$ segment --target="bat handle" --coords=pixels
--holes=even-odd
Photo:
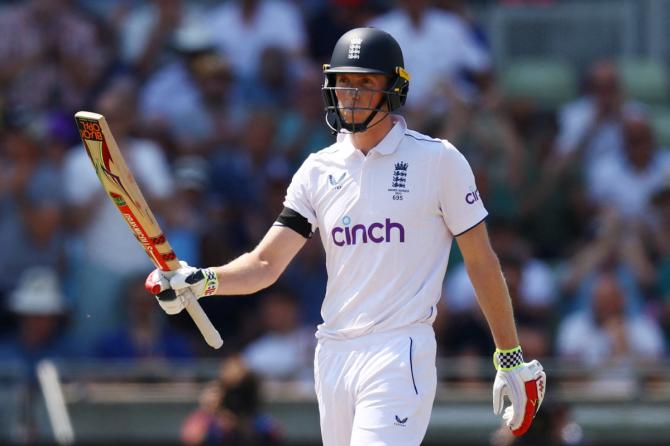
[[[208,345],[218,350],[223,345],[223,341],[218,331],[214,326],[202,308],[197,299],[190,299],[186,309],[200,331]]]
[[[216,349],[220,348],[223,344],[222,338],[198,302],[196,297],[192,294],[192,298],[186,300],[186,309],[201,333],[208,345]],[[169,300],[176,298],[175,291],[170,288],[163,290],[160,282],[155,280],[154,274],[150,274],[145,283],[145,288],[162,300]],[[167,278],[171,277],[175,273],[172,271],[163,271],[163,275]]]
[[[223,341],[219,333],[213,325],[208,317],[198,302],[196,297],[188,290],[184,291],[191,293],[192,298],[186,300],[186,309],[201,333],[207,343],[213,348],[218,349],[223,345]],[[160,282],[156,281],[153,273],[147,279],[145,283],[145,288],[153,294],[160,300],[170,300],[176,298],[175,290],[169,288],[163,289]],[[165,277],[170,277],[173,273],[169,271],[162,272]]]

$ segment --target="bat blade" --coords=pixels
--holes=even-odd
[[[110,199],[118,209],[133,234],[156,267],[164,271],[173,271],[181,267],[178,259],[155,218],[121,153],[104,116],[93,112],[80,111],[75,114],[75,120],[85,149],[99,179]],[[186,308],[209,345],[218,349],[223,343],[220,335],[196,300],[192,300]]]

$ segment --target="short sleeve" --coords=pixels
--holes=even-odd
[[[310,155],[301,166],[294,175],[287,190],[285,199],[283,205],[287,208],[294,210],[307,219],[311,226],[313,233],[318,228],[316,213],[312,204],[311,197],[310,174],[312,162],[312,155]]]
[[[455,236],[460,235],[480,223],[488,214],[484,206],[479,192],[476,186],[474,177],[471,167],[463,155],[449,143],[445,142],[445,148],[440,154],[438,165],[438,174],[439,182],[438,197],[440,209],[443,218],[450,232]]]

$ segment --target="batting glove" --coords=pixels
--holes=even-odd
[[[525,364],[521,348],[517,347],[510,350],[504,350],[496,349],[492,359],[497,372],[493,387],[493,410],[496,415],[500,415],[504,406],[504,396],[510,401],[511,405],[506,408],[502,417],[515,436],[521,436],[528,430],[544,398],[546,386],[546,375],[541,364],[536,359]]]
[[[181,267],[175,271],[164,271],[156,269],[150,273],[145,282],[145,288],[151,293],[155,295],[162,309],[169,315],[177,314],[187,307],[190,301],[214,294],[218,286],[218,277],[212,268],[200,269],[190,266],[185,261],[180,261]]]

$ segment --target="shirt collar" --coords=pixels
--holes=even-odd
[[[407,129],[406,123],[403,117],[399,115],[390,115],[389,119],[393,121],[394,125],[386,135],[376,146],[371,149],[369,153],[376,152],[382,155],[389,155],[395,152],[404,136]],[[354,154],[358,150],[353,146],[351,133],[340,132],[337,136],[337,142],[342,145],[341,151],[342,155],[346,158]]]

